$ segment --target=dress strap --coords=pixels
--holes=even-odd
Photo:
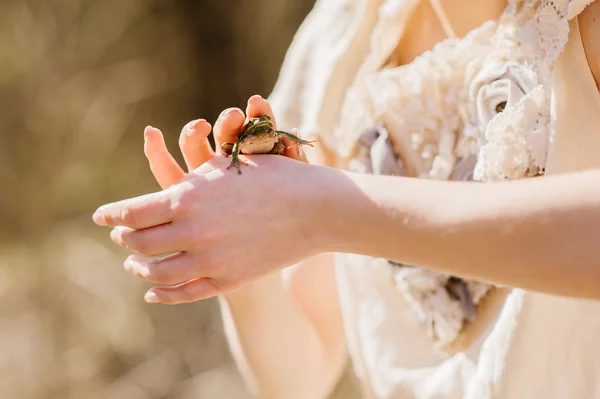
[[[435,13],[447,37],[452,39],[456,38],[456,34],[443,7],[438,0],[428,0]]]

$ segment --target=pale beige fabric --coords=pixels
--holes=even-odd
[[[318,135],[322,144],[335,145],[329,138],[338,122],[341,105],[348,89],[369,50],[371,33],[377,21],[379,9],[383,0],[318,0],[298,31],[286,55],[279,78],[270,98],[279,126],[284,129],[297,128],[303,136]]]
[[[363,129],[384,122],[411,175],[425,178],[450,179],[463,160],[477,156],[475,175],[482,182],[542,175],[546,166],[549,173],[592,167],[594,158],[579,157],[578,148],[592,149],[600,115],[599,101],[580,43],[573,39],[577,26],[573,19],[591,0],[559,1],[511,1],[500,22],[488,22],[462,39],[445,41],[406,66],[385,70],[381,69],[402,35],[406,23],[418,0],[319,0],[294,39],[271,99],[281,128],[299,127],[302,135],[314,135],[352,167],[356,141]],[[351,255],[339,255],[335,266],[352,364],[362,383],[364,397],[404,399],[597,398],[600,347],[593,340],[600,331],[600,322],[592,318],[598,304],[513,291],[477,362],[481,345],[493,323],[465,346],[467,350],[447,357],[436,351],[397,284],[395,271],[383,260]],[[507,102],[501,114],[495,111],[502,100]]]
[[[469,399],[506,398],[529,398],[560,399],[567,398],[600,399],[600,302],[570,299],[515,290],[509,298],[499,322],[483,348],[478,372]],[[576,19],[570,21],[571,28],[569,40],[555,67],[552,88],[552,117],[551,140],[547,170],[549,174],[569,172],[600,167],[600,94],[597,89],[585,56]]]

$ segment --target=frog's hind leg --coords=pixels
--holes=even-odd
[[[280,141],[276,141],[273,147],[273,148],[270,152],[270,154],[276,154],[281,155],[283,154],[285,150],[285,145]]]
[[[239,156],[240,152],[238,143],[235,143],[232,149],[232,160],[230,164],[226,169],[230,169],[233,165],[237,168],[238,172],[238,174],[242,174],[240,166],[240,163],[245,165],[249,165],[244,161],[240,159],[239,160]]]
[[[226,157],[232,154],[235,144],[233,143],[223,143],[221,146],[221,150],[222,150],[225,157]]]
[[[311,141],[304,140],[297,136],[291,133],[283,131],[277,131],[275,132],[286,137],[292,140],[293,141],[298,143],[302,145],[308,145],[312,147],[315,140]]]

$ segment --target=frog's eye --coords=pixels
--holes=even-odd
[[[496,113],[500,113],[504,111],[506,107],[507,103],[506,101],[503,101],[499,103],[495,106],[495,111]]]

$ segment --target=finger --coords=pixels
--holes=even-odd
[[[174,221],[174,216],[178,211],[178,205],[174,205],[168,190],[149,194],[109,204],[104,205],[97,209],[93,216],[93,221],[100,226],[125,226],[137,229],[143,229],[168,223]]]
[[[144,132],[144,152],[149,162],[151,171],[162,189],[167,188],[182,178],[186,174],[169,152],[167,148],[161,131],[148,125]]]
[[[266,115],[270,117],[273,124],[274,129],[277,130],[277,125],[270,103],[259,95],[253,95],[248,101],[246,112],[247,117],[250,118],[260,117]]]
[[[200,277],[214,277],[214,271],[208,270],[194,257],[188,253],[184,252],[180,252],[175,254],[159,258],[149,258],[137,255],[130,255],[124,263],[125,270],[138,277],[148,282],[163,285],[172,285],[179,284],[192,279]]]
[[[159,226],[149,227],[151,228],[137,230],[121,226],[117,226],[111,231],[110,236],[114,243],[122,247],[136,252],[145,256],[156,256],[179,252],[187,247],[189,239],[190,232],[182,228],[176,224],[170,223]]]
[[[226,143],[234,143],[237,141],[237,137],[243,128],[245,117],[242,111],[238,108],[231,108],[224,111],[219,117],[215,124],[214,131],[217,154],[222,154],[221,144]]]
[[[170,305],[189,303],[210,298],[217,295],[220,291],[212,279],[208,278],[197,278],[178,285],[170,287],[153,287],[146,293],[144,299],[149,303],[162,303]]]
[[[260,95],[255,95],[249,99],[246,112],[248,117],[259,117],[267,114],[272,120],[274,129],[276,130],[277,126],[275,117],[269,102],[261,97]],[[284,156],[303,162],[308,163],[308,160],[304,152],[301,144],[287,137],[282,137],[282,141],[285,146]],[[292,131],[291,133],[298,137],[300,137],[297,131]]]
[[[215,154],[209,143],[208,138],[212,128],[210,124],[205,119],[200,119],[187,124],[182,130],[179,141],[179,145],[188,169],[188,171],[192,171],[213,157]]]

